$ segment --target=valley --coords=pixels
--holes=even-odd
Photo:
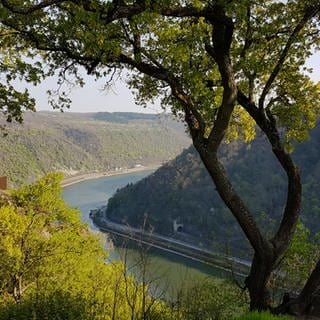
[[[76,113],[39,112],[25,114],[23,124],[8,124],[4,132],[6,135],[0,141],[1,152],[0,157],[0,175],[7,176],[11,187],[15,187],[31,182],[49,172],[58,171],[64,173],[66,177],[87,174],[105,173],[149,166],[158,166],[174,157],[184,148],[190,145],[190,141],[185,132],[183,125],[177,122],[169,115],[153,115],[134,113]]]

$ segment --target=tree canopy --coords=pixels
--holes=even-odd
[[[79,211],[68,207],[61,197],[61,188],[60,184],[62,175],[56,174],[49,174],[35,183],[7,193],[0,192],[0,278],[1,282],[0,291],[0,319],[7,319],[141,319],[147,315],[154,319],[158,319],[163,312],[161,319],[170,319],[169,309],[165,304],[151,296],[147,292],[147,287],[136,281],[133,276],[126,273],[124,265],[120,262],[106,263],[107,252],[103,249],[103,236],[89,232],[88,226],[82,223],[79,218]]]
[[[305,136],[307,127],[314,126],[319,104],[319,89],[310,79],[306,71],[305,61],[319,45],[319,3],[302,1],[262,1],[254,2],[246,0],[234,2],[212,1],[143,1],[30,1],[18,2],[2,1],[2,16],[3,28],[14,33],[14,46],[38,48],[52,70],[60,69],[61,82],[67,73],[76,75],[79,66],[84,66],[89,74],[105,76],[125,67],[132,70],[129,81],[132,88],[137,89],[137,97],[142,103],[160,96],[164,105],[172,107],[174,112],[185,111],[186,105],[197,111],[203,134],[208,135],[213,126],[223,121],[216,121],[211,112],[219,109],[223,95],[223,61],[219,61],[217,54],[227,54],[230,60],[235,84],[241,93],[261,108],[268,109],[287,130],[287,138],[301,139]],[[252,122],[240,108],[236,108],[231,116],[230,136],[235,137],[242,131],[248,139],[252,136]],[[2,36],[3,41],[12,41],[12,34]],[[12,48],[12,44],[4,42],[3,48]],[[13,48],[21,54],[19,48]]]
[[[17,121],[18,122],[22,122],[23,118],[22,112],[28,110],[35,111],[35,101],[30,96],[28,90],[23,91],[15,89],[16,82],[22,79],[23,81],[37,85],[44,76],[45,72],[41,67],[41,63],[32,61],[36,54],[32,49],[28,48],[24,42],[17,41],[17,32],[13,30],[10,30],[1,25],[0,30],[0,70],[1,74],[0,89],[0,112],[4,115],[7,122]]]
[[[113,320],[133,320],[148,319],[152,320],[187,319],[211,319],[213,314],[221,319],[234,319],[247,310],[246,299],[237,287],[223,279],[201,281],[189,287],[176,288],[177,296],[172,295],[172,301],[168,303],[163,298],[154,274],[150,275],[151,271],[145,249],[138,252],[137,257],[132,257],[132,263],[105,260],[108,254],[104,249],[104,237],[100,234],[92,234],[87,225],[81,222],[78,211],[67,206],[61,197],[61,174],[49,174],[33,184],[18,189],[0,193],[0,316],[1,320],[54,319],[86,320],[90,319]],[[141,274],[136,270],[139,265],[142,269]],[[212,296],[210,300],[206,299],[208,293]],[[167,279],[161,278],[162,283]]]
[[[84,67],[88,73],[98,77],[105,77],[107,85],[116,72],[129,68],[128,83],[136,92],[138,101],[145,102],[160,97],[164,106],[169,106],[174,113],[182,116],[188,127],[193,143],[212,178],[222,199],[234,215],[255,252],[251,271],[246,281],[253,309],[263,309],[268,307],[268,281],[272,272],[288,247],[294,233],[300,212],[301,194],[300,172],[289,153],[291,139],[302,140],[307,136],[307,129],[315,125],[319,112],[320,99],[319,86],[312,82],[305,67],[306,60],[319,46],[319,20],[320,5],[319,0],[313,1],[292,0],[288,1],[226,1],[216,0],[172,1],[168,0],[106,1],[99,0],[85,1],[7,1],[1,0],[1,22],[4,29],[15,32],[17,42],[40,53],[50,72],[59,70],[61,84],[71,75],[80,86],[83,82],[79,74],[79,68]],[[216,153],[222,141],[242,136],[247,140],[252,138],[257,127],[263,132],[270,143],[272,151],[286,173],[288,184],[288,194],[282,218],[274,235],[270,238],[260,230],[248,207],[233,187]],[[294,306],[302,313],[307,310],[315,290],[320,284],[320,261],[300,295],[289,303],[286,308]],[[68,104],[68,98],[62,93],[58,102],[62,106]]]

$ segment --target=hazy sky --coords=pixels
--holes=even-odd
[[[123,81],[117,81],[115,86],[106,92],[101,90],[104,84],[103,78],[96,82],[92,77],[86,77],[86,84],[84,88],[74,88],[72,91],[72,105],[70,111],[75,112],[89,112],[106,111],[110,112],[119,111],[142,112],[147,113],[157,113],[162,111],[159,105],[150,105],[146,108],[136,105],[132,94]],[[46,92],[49,89],[54,89],[57,87],[55,79],[48,79],[36,87],[30,88],[30,92],[37,102],[37,110],[52,110],[48,104],[48,100]],[[307,65],[314,69],[314,73],[312,77],[315,81],[320,81],[320,52],[310,58]]]
[[[71,90],[72,103],[70,111],[75,112],[89,112],[106,111],[110,112],[119,111],[142,112],[147,113],[157,113],[161,111],[160,105],[154,106],[150,105],[146,108],[144,108],[135,104],[133,95],[124,81],[118,80],[113,87],[107,90],[102,90],[104,83],[103,79],[95,81],[93,77],[87,76],[85,77],[86,85],[82,88],[76,87]],[[37,110],[52,110],[48,103],[47,89],[51,89],[53,90],[57,88],[56,79],[52,78],[44,81],[36,87],[30,88],[31,95],[36,98],[37,104]]]

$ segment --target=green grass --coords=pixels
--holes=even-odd
[[[239,318],[236,320],[288,320],[292,319],[292,317],[286,316],[281,315],[281,316],[272,315],[271,313],[267,312],[260,312],[254,311],[256,312],[251,312],[243,315]]]

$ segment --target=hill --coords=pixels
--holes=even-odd
[[[211,248],[215,243],[215,249],[224,251],[230,249],[247,252],[248,248],[246,241],[237,223],[218,195],[213,184],[198,155],[193,148],[189,148],[176,158],[157,170],[155,173],[134,185],[131,184],[120,190],[109,200],[106,214],[109,219],[137,227],[144,225],[147,217],[147,227],[161,234],[173,236]],[[262,136],[258,136],[255,140],[248,144],[237,142],[222,146],[220,155],[235,186],[257,218],[259,224],[267,232],[276,227],[278,219],[282,212],[286,196],[286,179],[282,170],[272,154],[269,145]],[[320,201],[319,197],[320,189],[320,150],[319,146],[320,128],[316,127],[310,134],[310,139],[304,143],[296,146],[294,153],[294,158],[301,167],[303,180],[303,204],[302,221],[314,232],[318,231],[320,226]],[[180,232],[173,233],[173,221],[182,225]]]
[[[7,136],[0,138],[0,175],[8,176],[11,186],[15,186],[28,183],[45,174],[52,171],[61,171],[68,175],[100,171],[109,171],[118,168],[129,168],[139,165],[145,166],[149,165],[160,164],[175,157],[182,149],[190,144],[182,124],[176,122],[168,115],[155,115],[135,113],[72,113],[39,112],[25,114],[23,125],[15,124],[7,126]]]

